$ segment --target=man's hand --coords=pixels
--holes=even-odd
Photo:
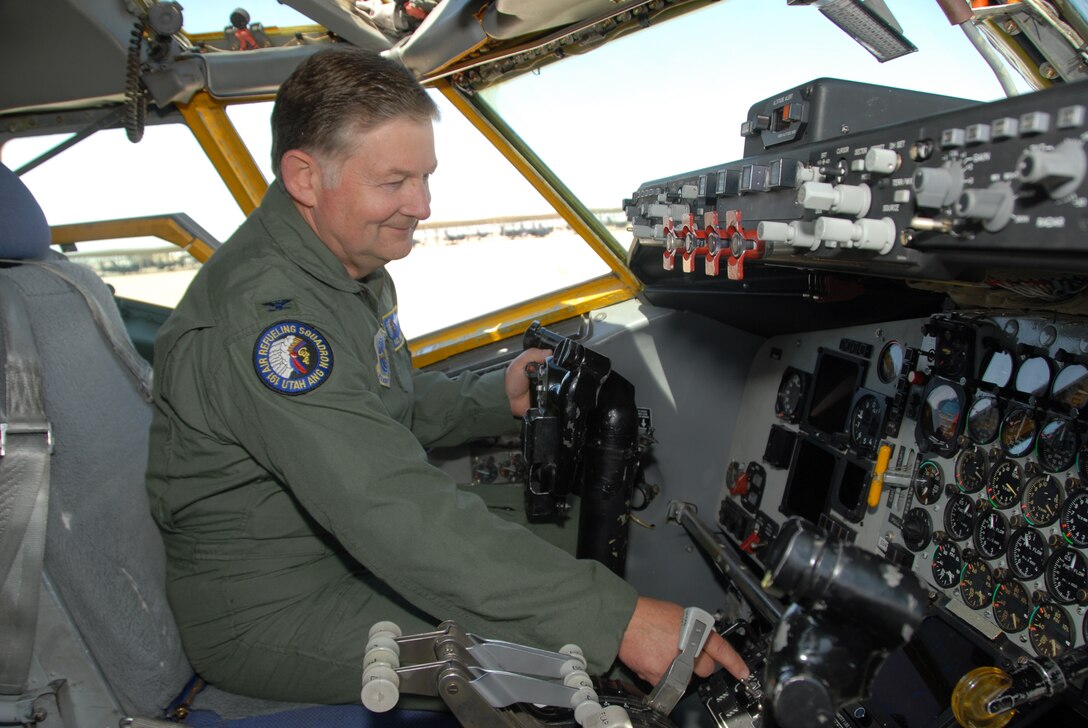
[[[684,609],[678,604],[643,597],[639,597],[633,614],[624,633],[619,650],[619,658],[641,678],[655,686],[679,652],[680,627]],[[716,665],[721,665],[735,677],[742,680],[748,677],[750,671],[743,660],[721,636],[712,631],[703,650],[695,661],[695,674],[706,677],[716,669]]]
[[[505,376],[505,390],[509,400],[512,414],[519,418],[523,416],[530,406],[530,383],[525,371],[526,366],[531,362],[543,363],[551,354],[551,350],[533,348],[525,350],[509,364]]]

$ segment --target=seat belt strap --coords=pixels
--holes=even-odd
[[[0,694],[18,694],[25,690],[35,639],[45,543],[49,495],[50,456],[52,451],[52,432],[44,411],[41,364],[24,299],[10,286],[0,286],[0,330],[4,345],[4,387],[0,395]]]
[[[114,355],[133,380],[141,397],[147,402],[152,402],[151,369],[147,362],[137,353],[126,335],[122,336],[115,326],[111,325],[99,301],[82,285],[57,266],[48,261],[25,260],[21,261],[0,258],[0,263],[18,263],[24,265],[31,265],[47,272],[61,279],[82,296],[99,331],[109,345]]]

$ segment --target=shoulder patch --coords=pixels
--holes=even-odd
[[[405,346],[405,340],[399,322],[398,309],[396,306],[382,318],[382,325],[387,335],[395,350],[399,350]]]
[[[328,379],[333,365],[333,352],[326,338],[315,328],[302,322],[286,320],[278,322],[264,329],[255,342],[253,358],[255,370],[261,381],[272,390],[287,395],[299,395],[315,389]]]

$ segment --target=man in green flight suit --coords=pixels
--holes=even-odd
[[[682,607],[638,596],[631,586],[596,562],[577,559],[490,513],[480,499],[460,492],[446,474],[429,464],[423,448],[516,431],[530,401],[525,365],[548,352],[524,351],[504,372],[454,377],[414,370],[398,323],[396,293],[384,264],[409,254],[416,223],[430,215],[428,180],[436,165],[432,124],[438,108],[405,68],[378,56],[353,50],[318,53],[300,65],[280,89],[272,115],[274,180],[260,206],[201,270],[155,342],[156,406],[147,479],[153,513],[165,538],[168,590],[188,657],[206,681],[232,692],[271,699],[337,703],[358,702],[368,628],[378,620],[395,620],[406,632],[425,631],[442,619],[456,619],[471,633],[553,649],[571,641],[583,648],[590,670],[604,671],[617,656],[645,680],[656,682],[676,654]],[[697,673],[708,674],[717,662],[742,678],[748,667],[716,633],[697,662]]]

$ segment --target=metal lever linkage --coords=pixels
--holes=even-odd
[[[364,661],[361,698],[364,706],[375,712],[385,712],[395,707],[401,692],[441,698],[463,725],[472,728],[508,728],[525,723],[514,721],[507,708],[519,703],[574,709],[575,720],[585,728],[631,728],[630,718],[623,707],[615,705],[602,707],[585,668],[586,662],[579,647],[571,644],[553,652],[502,641],[487,640],[465,632],[456,622],[442,622],[437,631],[404,636],[396,624],[381,621],[371,628]]]

